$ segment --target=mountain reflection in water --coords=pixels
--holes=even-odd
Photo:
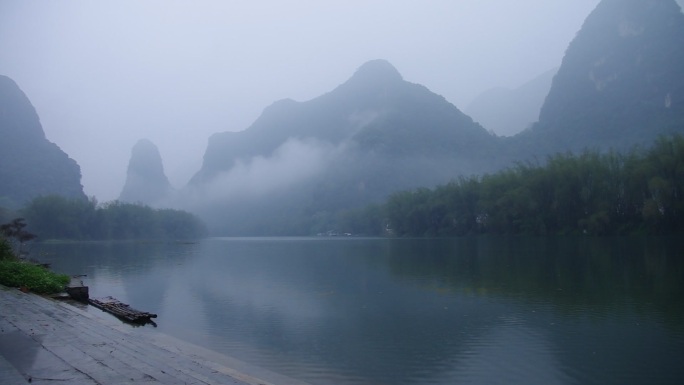
[[[579,238],[478,237],[453,239],[274,238],[215,238],[193,244],[120,242],[46,243],[35,245],[33,253],[62,273],[85,274],[93,297],[111,295],[138,308],[159,314],[157,330],[295,378],[317,384],[607,384],[680,383],[684,376],[684,266],[684,241],[671,238]]]

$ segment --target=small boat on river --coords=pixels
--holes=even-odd
[[[157,314],[146,312],[131,308],[130,305],[123,303],[110,296],[99,299],[94,299],[92,298],[88,299],[88,303],[125,321],[138,324],[154,323],[151,319],[157,317]]]

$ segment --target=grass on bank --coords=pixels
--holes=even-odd
[[[68,275],[58,274],[54,273],[43,267],[27,262],[19,260],[13,253],[9,245],[5,240],[0,238],[0,284],[10,287],[23,287],[33,292],[41,294],[50,294],[63,291],[65,285],[69,283],[70,279]]]
[[[69,276],[52,272],[43,267],[28,262],[7,260],[0,260],[0,284],[11,287],[24,287],[33,292],[41,294],[50,294],[63,291],[65,286],[70,280]]]

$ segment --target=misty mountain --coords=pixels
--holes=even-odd
[[[0,75],[0,206],[17,208],[36,197],[46,195],[60,195],[65,197],[86,199],[81,182],[80,166],[55,144],[47,140],[35,109],[25,94],[11,78]]]
[[[356,215],[351,209],[382,201],[392,192],[443,184],[459,176],[495,171],[531,157],[540,158],[559,151],[580,151],[587,148],[624,150],[635,145],[647,146],[660,135],[684,130],[684,17],[674,0],[603,0],[589,16],[568,48],[539,113],[539,121],[530,128],[510,138],[500,138],[492,134],[443,98],[420,85],[407,82],[391,64],[380,59],[362,65],[349,80],[328,93],[308,101],[281,100],[268,107],[252,125],[243,131],[218,133],[210,137],[202,166],[179,196],[187,208],[201,215],[215,232],[224,235],[280,235],[308,234],[333,230],[341,217]],[[516,90],[531,96],[545,87],[542,78]],[[410,207],[419,207],[422,202],[410,202]],[[515,119],[511,113],[507,118],[512,125]]]
[[[393,191],[443,183],[460,175],[478,173],[498,168],[504,162],[498,149],[498,139],[442,97],[433,93],[423,86],[407,82],[391,64],[383,60],[375,60],[362,65],[349,80],[328,93],[307,102],[282,100],[265,109],[262,115],[245,131],[218,133],[210,138],[202,168],[193,178],[185,192],[185,198],[194,200],[204,214],[216,218],[207,220],[226,234],[256,233],[277,234],[284,230],[276,222],[288,222],[302,233],[308,233],[316,226],[325,231],[326,217],[337,211],[380,201]]]
[[[156,145],[149,140],[145,139],[141,139],[132,147],[131,157],[128,165],[126,181],[118,200],[134,203],[140,203],[154,206],[169,198],[174,191],[164,171],[162,158]]]
[[[539,121],[530,131],[516,138],[528,147],[542,147],[548,152],[571,150],[575,151],[588,147],[603,149],[611,148],[623,150],[638,144],[649,145],[658,135],[684,131],[684,15],[674,0],[603,0],[587,18],[579,32],[569,46],[540,113]]]
[[[554,68],[542,74],[514,89],[499,87],[488,90],[479,95],[465,108],[465,112],[486,129],[493,131],[498,135],[505,136],[512,136],[528,128],[539,119],[540,110],[551,87],[552,80],[558,69]]]
[[[391,64],[383,60],[375,60],[362,65],[349,80],[331,92],[307,102],[298,102],[288,99],[279,101],[264,110],[263,114],[246,130],[239,132],[226,132],[213,135],[210,139],[201,170],[192,178],[191,185],[212,179],[218,172],[230,170],[239,161],[247,160],[257,156],[270,157],[276,150],[290,139],[304,139],[315,140],[336,146],[346,142],[364,152],[374,152],[389,156],[435,155],[435,151],[452,156],[454,152],[463,155],[473,151],[472,142],[490,142],[492,138],[487,132],[442,97],[431,92],[423,86],[406,82]]]

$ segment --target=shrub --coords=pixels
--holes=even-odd
[[[11,287],[25,287],[33,292],[41,294],[48,294],[60,292],[70,280],[69,276],[61,274],[54,273],[40,266],[30,263],[20,261],[4,260],[0,260],[0,284]]]

